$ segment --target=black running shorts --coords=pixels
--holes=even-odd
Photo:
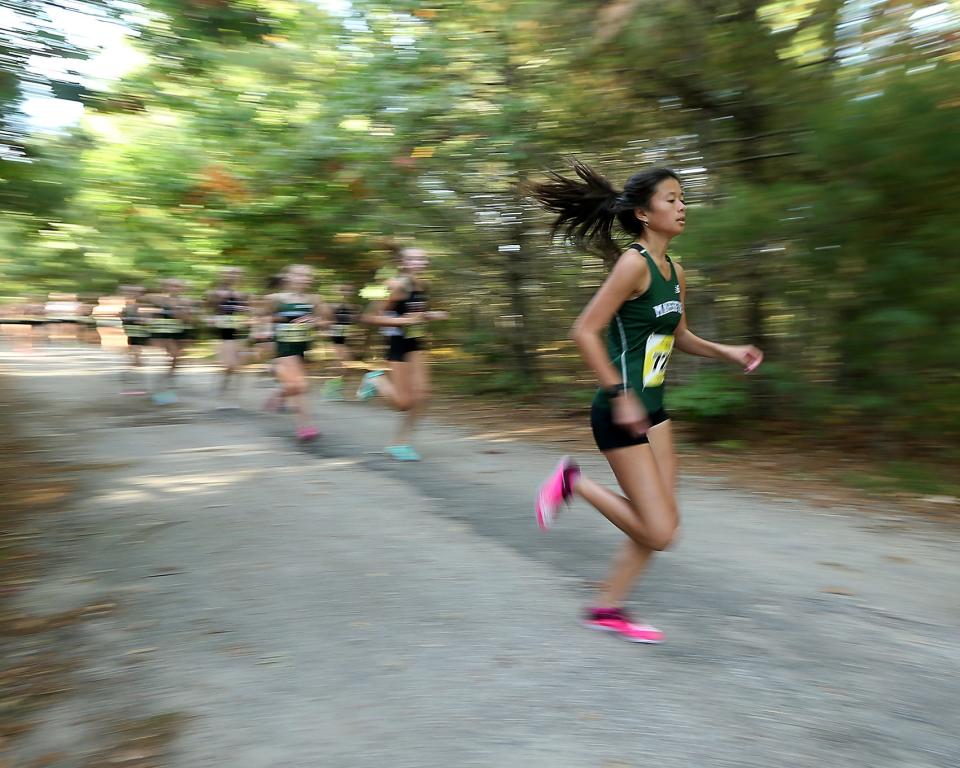
[[[422,350],[425,346],[420,338],[409,338],[402,336],[390,336],[388,339],[388,345],[386,357],[388,361],[399,362],[404,362],[410,353]]]
[[[596,444],[601,451],[606,451],[638,445],[648,444],[649,441],[646,434],[635,436],[614,423],[612,419],[612,411],[598,406],[594,404],[591,409],[591,427]],[[668,420],[669,416],[663,408],[648,414],[650,425],[655,426]]]

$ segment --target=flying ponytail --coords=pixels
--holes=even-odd
[[[636,208],[647,209],[659,183],[668,178],[680,179],[674,171],[664,168],[657,168],[634,174],[627,182],[623,191],[618,191],[609,180],[582,162],[575,160],[571,164],[578,178],[572,179],[550,171],[548,181],[529,185],[529,192],[543,208],[557,215],[551,230],[553,237],[559,232],[576,246],[599,255],[610,264],[619,256],[621,249],[614,236],[614,224],[629,235],[636,236],[643,233],[645,227],[635,214]]]

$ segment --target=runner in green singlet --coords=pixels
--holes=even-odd
[[[762,351],[751,345],[732,346],[703,340],[688,330],[684,311],[685,283],[683,269],[666,254],[670,241],[686,228],[686,207],[679,175],[668,169],[653,169],[632,175],[621,192],[588,166],[574,163],[578,180],[553,174],[549,181],[531,186],[532,195],[556,217],[553,232],[561,231],[573,243],[601,254],[610,266],[610,274],[576,322],[572,336],[600,384],[591,409],[591,424],[595,440],[611,467],[625,496],[619,495],[587,478],[573,461],[566,456],[540,488],[536,506],[537,521],[545,531],[552,525],[562,504],[576,495],[592,505],[628,536],[594,605],[588,609],[583,622],[587,627],[616,634],[632,642],[660,643],[663,634],[653,627],[629,620],[622,605],[653,553],[670,547],[680,523],[675,491],[677,463],[670,420],[662,405],[666,367],[673,350],[734,363],[749,373],[762,362]],[[615,224],[634,241],[622,250],[612,238]]]
[[[330,323],[329,310],[319,296],[308,292],[313,278],[313,269],[304,265],[295,265],[288,268],[285,274],[284,290],[266,297],[265,306],[273,320],[276,343],[275,371],[281,386],[284,403],[293,411],[296,424],[296,437],[302,441],[312,440],[319,436],[319,430],[313,425],[308,403],[308,383],[306,367],[306,355],[311,346],[317,328],[326,328]]]

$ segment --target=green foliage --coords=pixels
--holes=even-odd
[[[853,4],[837,1],[680,3],[653,7],[631,2],[563,3],[555,0],[401,3],[354,0],[340,17],[307,0],[148,1],[135,23],[146,66],[96,94],[63,84],[56,89],[89,105],[82,126],[60,137],[17,137],[27,162],[1,161],[0,287],[7,295],[53,288],[106,289],[118,281],[180,274],[201,291],[223,263],[246,266],[254,285],[290,262],[312,263],[325,284],[344,279],[367,285],[388,260],[383,237],[416,240],[432,253],[432,291],[455,316],[441,331],[472,363],[457,374],[456,385],[475,392],[553,392],[570,370],[558,351],[574,318],[604,276],[599,261],[546,241],[546,217],[532,208],[517,185],[573,154],[595,163],[619,183],[640,165],[669,164],[682,172],[690,203],[688,232],[675,244],[688,275],[687,314],[693,330],[710,339],[761,344],[769,360],[751,380],[702,367],[670,391],[671,408],[709,424],[785,410],[817,426],[872,420],[890,435],[921,437],[931,444],[960,438],[960,326],[951,315],[960,294],[960,231],[955,214],[960,164],[957,52],[948,24],[920,29],[911,21],[913,4]],[[0,71],[0,104],[8,117],[30,78],[23,53],[33,46],[44,55],[79,54],[44,19],[44,0],[22,6],[33,20]],[[110,13],[111,3],[90,1],[90,12]]]
[[[837,98],[827,106],[808,142],[826,180],[813,204],[813,220],[819,225],[808,241],[827,249],[811,251],[824,293],[834,308],[837,358],[836,378],[843,393],[865,413],[919,432],[960,434],[958,411],[953,406],[958,388],[955,362],[960,354],[960,326],[955,322],[954,307],[960,292],[960,269],[950,256],[960,245],[954,201],[960,176],[960,148],[943,138],[960,133],[960,106],[955,97],[960,67],[945,62],[923,72],[891,71],[873,85],[879,90],[866,99]]]
[[[542,384],[538,381],[514,371],[486,366],[481,367],[473,363],[466,365],[461,363],[452,365],[441,363],[436,366],[442,376],[446,387],[457,394],[476,396],[496,395],[500,396],[508,395],[514,398],[535,395],[542,390]]]
[[[700,370],[685,383],[668,389],[666,403],[669,410],[678,412],[690,420],[714,424],[735,420],[749,408],[750,399],[746,383],[743,376],[710,367]]]
[[[905,491],[917,494],[942,495],[951,496],[957,492],[957,483],[953,476],[916,462],[902,460],[886,462],[881,467],[843,472],[840,478],[846,484],[876,493],[901,492]]]

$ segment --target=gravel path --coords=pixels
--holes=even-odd
[[[663,647],[634,646],[578,628],[577,615],[620,537],[595,511],[576,505],[546,537],[536,529],[531,507],[532,490],[558,457],[552,449],[432,423],[423,430],[421,464],[395,464],[379,452],[395,418],[376,403],[317,404],[325,437],[308,451],[294,445],[286,418],[256,412],[266,392],[249,381],[240,411],[218,411],[209,397],[210,373],[198,367],[185,374],[183,404],[165,410],[117,396],[116,361],[105,351],[66,347],[19,355],[0,349],[0,367],[36,397],[29,427],[53,449],[47,459],[87,463],[80,490],[60,513],[34,521],[54,564],[46,577],[18,596],[18,609],[42,616],[95,603],[116,602],[116,611],[87,619],[59,635],[78,664],[75,691],[54,701],[39,726],[11,751],[12,766],[54,753],[54,766],[86,766],[116,723],[158,716],[178,717],[176,735],[163,755],[131,752],[117,765],[158,764],[188,768],[462,768],[784,767],[955,768],[960,765],[960,561],[956,531],[907,518],[818,509],[787,499],[738,492],[706,478],[684,475],[680,486],[685,529],[675,550],[657,559],[632,606],[668,634]],[[584,455],[586,470],[609,479],[599,456]]]

